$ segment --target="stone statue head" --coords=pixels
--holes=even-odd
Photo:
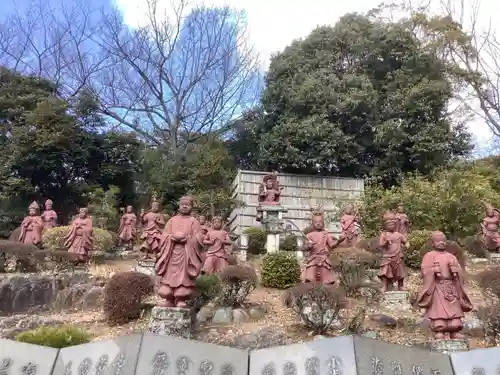
[[[88,215],[88,209],[87,207],[83,207],[79,209],[79,213],[78,217],[82,219],[85,219]]]
[[[206,216],[204,215],[200,215],[198,216],[198,220],[200,224],[201,225],[205,225],[206,223]]]
[[[492,206],[487,206],[486,209],[486,215],[489,217],[494,217],[494,210]]]
[[[45,210],[52,210],[53,206],[53,201],[49,199],[48,198],[45,202],[44,207],[45,205]]]
[[[314,212],[312,218],[312,226],[314,229],[319,231],[324,229],[325,225],[324,219],[324,215],[322,213],[318,212]]]
[[[396,231],[397,225],[395,214],[393,212],[387,211],[383,216],[384,227],[386,231],[392,232]]]
[[[193,198],[189,196],[184,196],[186,197],[182,197],[179,202],[179,213],[182,215],[190,215],[192,211],[193,207]]]
[[[223,220],[221,216],[214,216],[212,220],[212,227],[217,230],[221,229],[223,226]]]
[[[159,211],[160,207],[159,202],[157,202],[156,200],[152,202],[151,209],[152,212],[157,213]]]
[[[267,190],[273,189],[275,188],[275,184],[276,176],[272,174],[271,174],[264,176],[263,181],[263,182]]]
[[[353,210],[354,210],[352,205],[350,204],[348,204],[344,209],[344,214],[348,215],[352,215],[353,214]]]
[[[126,207],[126,212],[128,213],[132,213],[133,211],[133,207],[129,205],[129,206]]]
[[[402,214],[403,213],[405,212],[404,206],[403,204],[399,204],[397,207],[397,212]]]
[[[446,237],[444,233],[440,231],[436,231],[431,234],[432,247],[436,250],[441,251],[445,251],[446,249]]]
[[[39,210],[39,206],[37,202],[35,201],[29,205],[28,210],[30,216],[35,216],[37,215]]]

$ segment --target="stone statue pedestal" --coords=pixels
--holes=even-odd
[[[143,273],[149,276],[154,276],[156,275],[154,265],[155,267],[155,261],[153,260],[137,260],[137,263],[135,267],[134,266],[134,271],[138,272]]]
[[[259,205],[257,208],[257,213],[260,218],[261,216],[261,221],[264,226],[267,233],[266,250],[267,253],[275,252],[279,250],[280,239],[280,235],[283,231],[282,226],[282,215],[288,211],[287,209],[280,205]]]
[[[490,262],[490,263],[495,264],[500,264],[500,253],[494,252],[490,252],[488,258]]]
[[[304,252],[300,250],[296,251],[296,257],[299,262],[301,262],[304,258]]]
[[[164,307],[156,306],[152,309],[148,327],[148,331],[155,334],[174,336],[188,339],[191,338],[192,328],[194,327],[195,319],[194,311],[192,309],[188,308]]]
[[[238,262],[246,262],[247,260],[247,250],[240,250],[242,249],[234,251],[233,252],[236,257],[237,258]]]
[[[388,291],[384,293],[384,298],[382,303],[382,307],[392,310],[411,310],[410,296],[408,291]]]
[[[456,352],[468,351],[469,349],[468,343],[466,339],[440,339],[438,340],[434,340],[431,344],[431,351],[438,352],[446,354]]]

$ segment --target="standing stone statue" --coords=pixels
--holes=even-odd
[[[399,206],[398,204],[397,213],[396,211],[395,217],[397,221],[397,231],[402,234],[406,236],[408,235],[410,226],[410,221],[407,214],[406,215],[404,207],[401,203]]]
[[[200,224],[203,234],[207,234],[210,229],[210,225],[207,222],[206,216],[204,215],[199,215],[198,218],[198,220]]]
[[[43,227],[44,229],[43,221],[39,213],[39,205],[34,200],[29,206],[29,215],[24,218],[21,225],[21,229],[19,237],[19,241],[25,244],[31,244],[37,246],[41,246]]]
[[[280,185],[275,174],[269,174],[264,176],[263,180],[260,185],[259,190],[259,204],[264,205],[279,205],[280,201],[281,193],[283,189]]]
[[[145,260],[152,259],[150,255],[158,253],[159,249],[159,244],[162,231],[165,224],[163,214],[159,212],[160,204],[156,201],[152,201],[151,211],[141,216],[141,220],[143,224],[143,231],[140,239],[144,241],[141,246],[140,251],[144,253],[143,259]]]
[[[421,266],[423,284],[420,289],[417,299],[418,306],[426,310],[425,315],[430,321],[430,327],[434,334],[436,339],[461,339],[465,337],[460,332],[463,327],[462,319],[464,316],[464,312],[470,312],[473,308],[472,304],[464,289],[464,279],[463,270],[455,256],[446,251],[446,236],[441,232],[434,232],[431,237],[433,250],[424,255]]]
[[[92,220],[88,215],[88,208],[84,207],[85,208],[80,208],[78,217],[72,222],[69,233],[66,235],[64,244],[68,251],[68,252],[76,254],[76,264],[87,262],[89,253],[93,250],[93,225]]]
[[[120,226],[118,230],[118,236],[120,245],[124,245],[129,248],[132,248],[135,242],[137,233],[137,218],[133,211],[133,206],[127,206],[126,211],[121,217]]]
[[[56,227],[57,225],[57,215],[55,211],[53,209],[53,204],[52,200],[48,199],[45,201],[44,208],[45,208],[43,214],[41,215],[44,225],[44,230],[50,229]]]
[[[223,219],[219,216],[215,216],[212,221],[212,228],[210,228],[205,236],[203,243],[208,246],[208,248],[205,254],[205,258],[202,271],[210,274],[219,272],[228,265],[228,256],[227,247],[232,244],[231,240],[227,231],[223,229]]]
[[[404,279],[407,275],[406,266],[405,268],[404,262],[403,245],[408,249],[409,245],[406,236],[396,231],[397,227],[397,220],[395,214],[391,212],[387,212],[383,217],[385,230],[381,234],[379,240],[379,245],[382,250],[382,256],[380,264],[379,277],[383,284],[382,292],[387,292],[394,282],[397,282],[397,289],[400,291],[404,291]]]
[[[356,246],[358,242],[358,234],[359,218],[352,205],[350,204],[346,206],[343,214],[340,219],[341,232],[345,238],[345,246]]]
[[[182,197],[179,203],[179,213],[168,221],[161,236],[159,250],[155,266],[156,274],[161,277],[158,295],[166,300],[159,305],[165,307],[178,307],[182,308],[187,307],[186,300],[193,294],[196,284],[196,279],[201,271],[203,264],[202,249],[204,236],[199,222],[195,217],[191,216],[193,205],[193,197]]]
[[[500,221],[499,217],[497,216],[495,212],[497,211],[494,207],[488,204],[487,203],[486,208],[485,216],[484,218],[481,227],[482,234],[485,235],[487,234],[487,229],[488,224],[494,224],[498,225]]]
[[[306,253],[305,262],[305,268],[302,277],[302,282],[319,282],[327,284],[335,284],[335,279],[331,263],[329,259],[329,251],[339,246],[345,239],[342,233],[338,241],[325,229],[324,214],[320,211],[314,211],[312,218],[312,231],[306,235],[307,242],[304,249]]]

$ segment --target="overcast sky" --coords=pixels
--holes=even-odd
[[[226,5],[245,10],[248,17],[249,33],[250,39],[259,53],[264,69],[268,66],[270,54],[281,50],[297,38],[306,37],[317,25],[333,24],[344,14],[350,12],[364,12],[377,6],[382,0],[347,0],[343,1],[319,0],[206,0],[205,5]],[[117,5],[123,12],[126,22],[132,25],[143,25],[146,21],[145,14],[146,2],[138,0],[116,0]],[[500,0],[482,0],[480,4],[479,21],[480,28],[488,29],[490,24],[490,16],[496,16],[500,10]],[[476,143],[480,148],[487,148],[486,143],[492,138],[484,122],[479,120],[471,123],[470,128],[476,138]],[[466,4],[464,21],[467,25],[473,11],[469,2],[477,0],[465,0]],[[160,0],[162,6],[167,13],[176,0]],[[432,0],[435,11],[439,11],[440,0]],[[452,0],[457,10],[461,8],[460,0]],[[200,4],[201,0],[192,0],[191,5]]]

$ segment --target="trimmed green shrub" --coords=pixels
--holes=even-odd
[[[103,310],[109,324],[113,325],[125,324],[132,320],[139,318],[143,307],[143,300],[147,297],[152,295],[154,291],[153,279],[149,276],[139,272],[131,271],[116,274],[106,283],[104,291],[104,303]]]
[[[77,327],[69,325],[59,326],[52,327],[44,326],[37,329],[23,332],[16,336],[16,341],[54,348],[63,348],[88,343],[92,340],[92,335],[85,331]]]
[[[488,251],[481,237],[477,235],[469,236],[459,240],[458,243],[470,254],[475,257],[480,258],[488,258]]]
[[[49,229],[43,234],[42,240],[43,246],[45,249],[57,251],[63,251],[67,249],[64,246],[65,238],[71,228],[68,226],[61,226]],[[93,228],[94,244],[94,251],[105,252],[111,252],[114,250],[116,241],[116,235],[108,231],[95,227]]]
[[[282,251],[271,253],[269,253],[264,256],[262,260],[261,281],[263,286],[272,288],[285,289],[295,284],[300,281],[300,268],[295,254]]]
[[[294,252],[299,250],[297,244],[297,236],[295,235],[287,235],[284,240],[280,247],[280,250]]]
[[[415,230],[410,232],[408,236],[408,240],[410,245],[409,249],[403,248],[405,265],[415,269],[419,269],[421,265],[422,256],[420,251],[424,246],[430,244],[431,235],[432,231],[426,230]]]
[[[221,282],[218,276],[213,274],[202,274],[197,277],[196,282],[196,290],[199,294],[200,298],[207,303],[216,297],[219,293],[221,289]]]
[[[218,304],[225,307],[234,307],[241,306],[245,301],[247,297],[256,287],[258,278],[255,270],[252,266],[232,265],[226,267],[218,273],[218,275],[221,281],[222,288],[217,300]]]
[[[267,236],[265,231],[263,228],[255,227],[247,228],[243,233],[248,234],[249,238],[248,247],[247,253],[256,255],[258,254],[262,254],[265,252],[265,248]]]

